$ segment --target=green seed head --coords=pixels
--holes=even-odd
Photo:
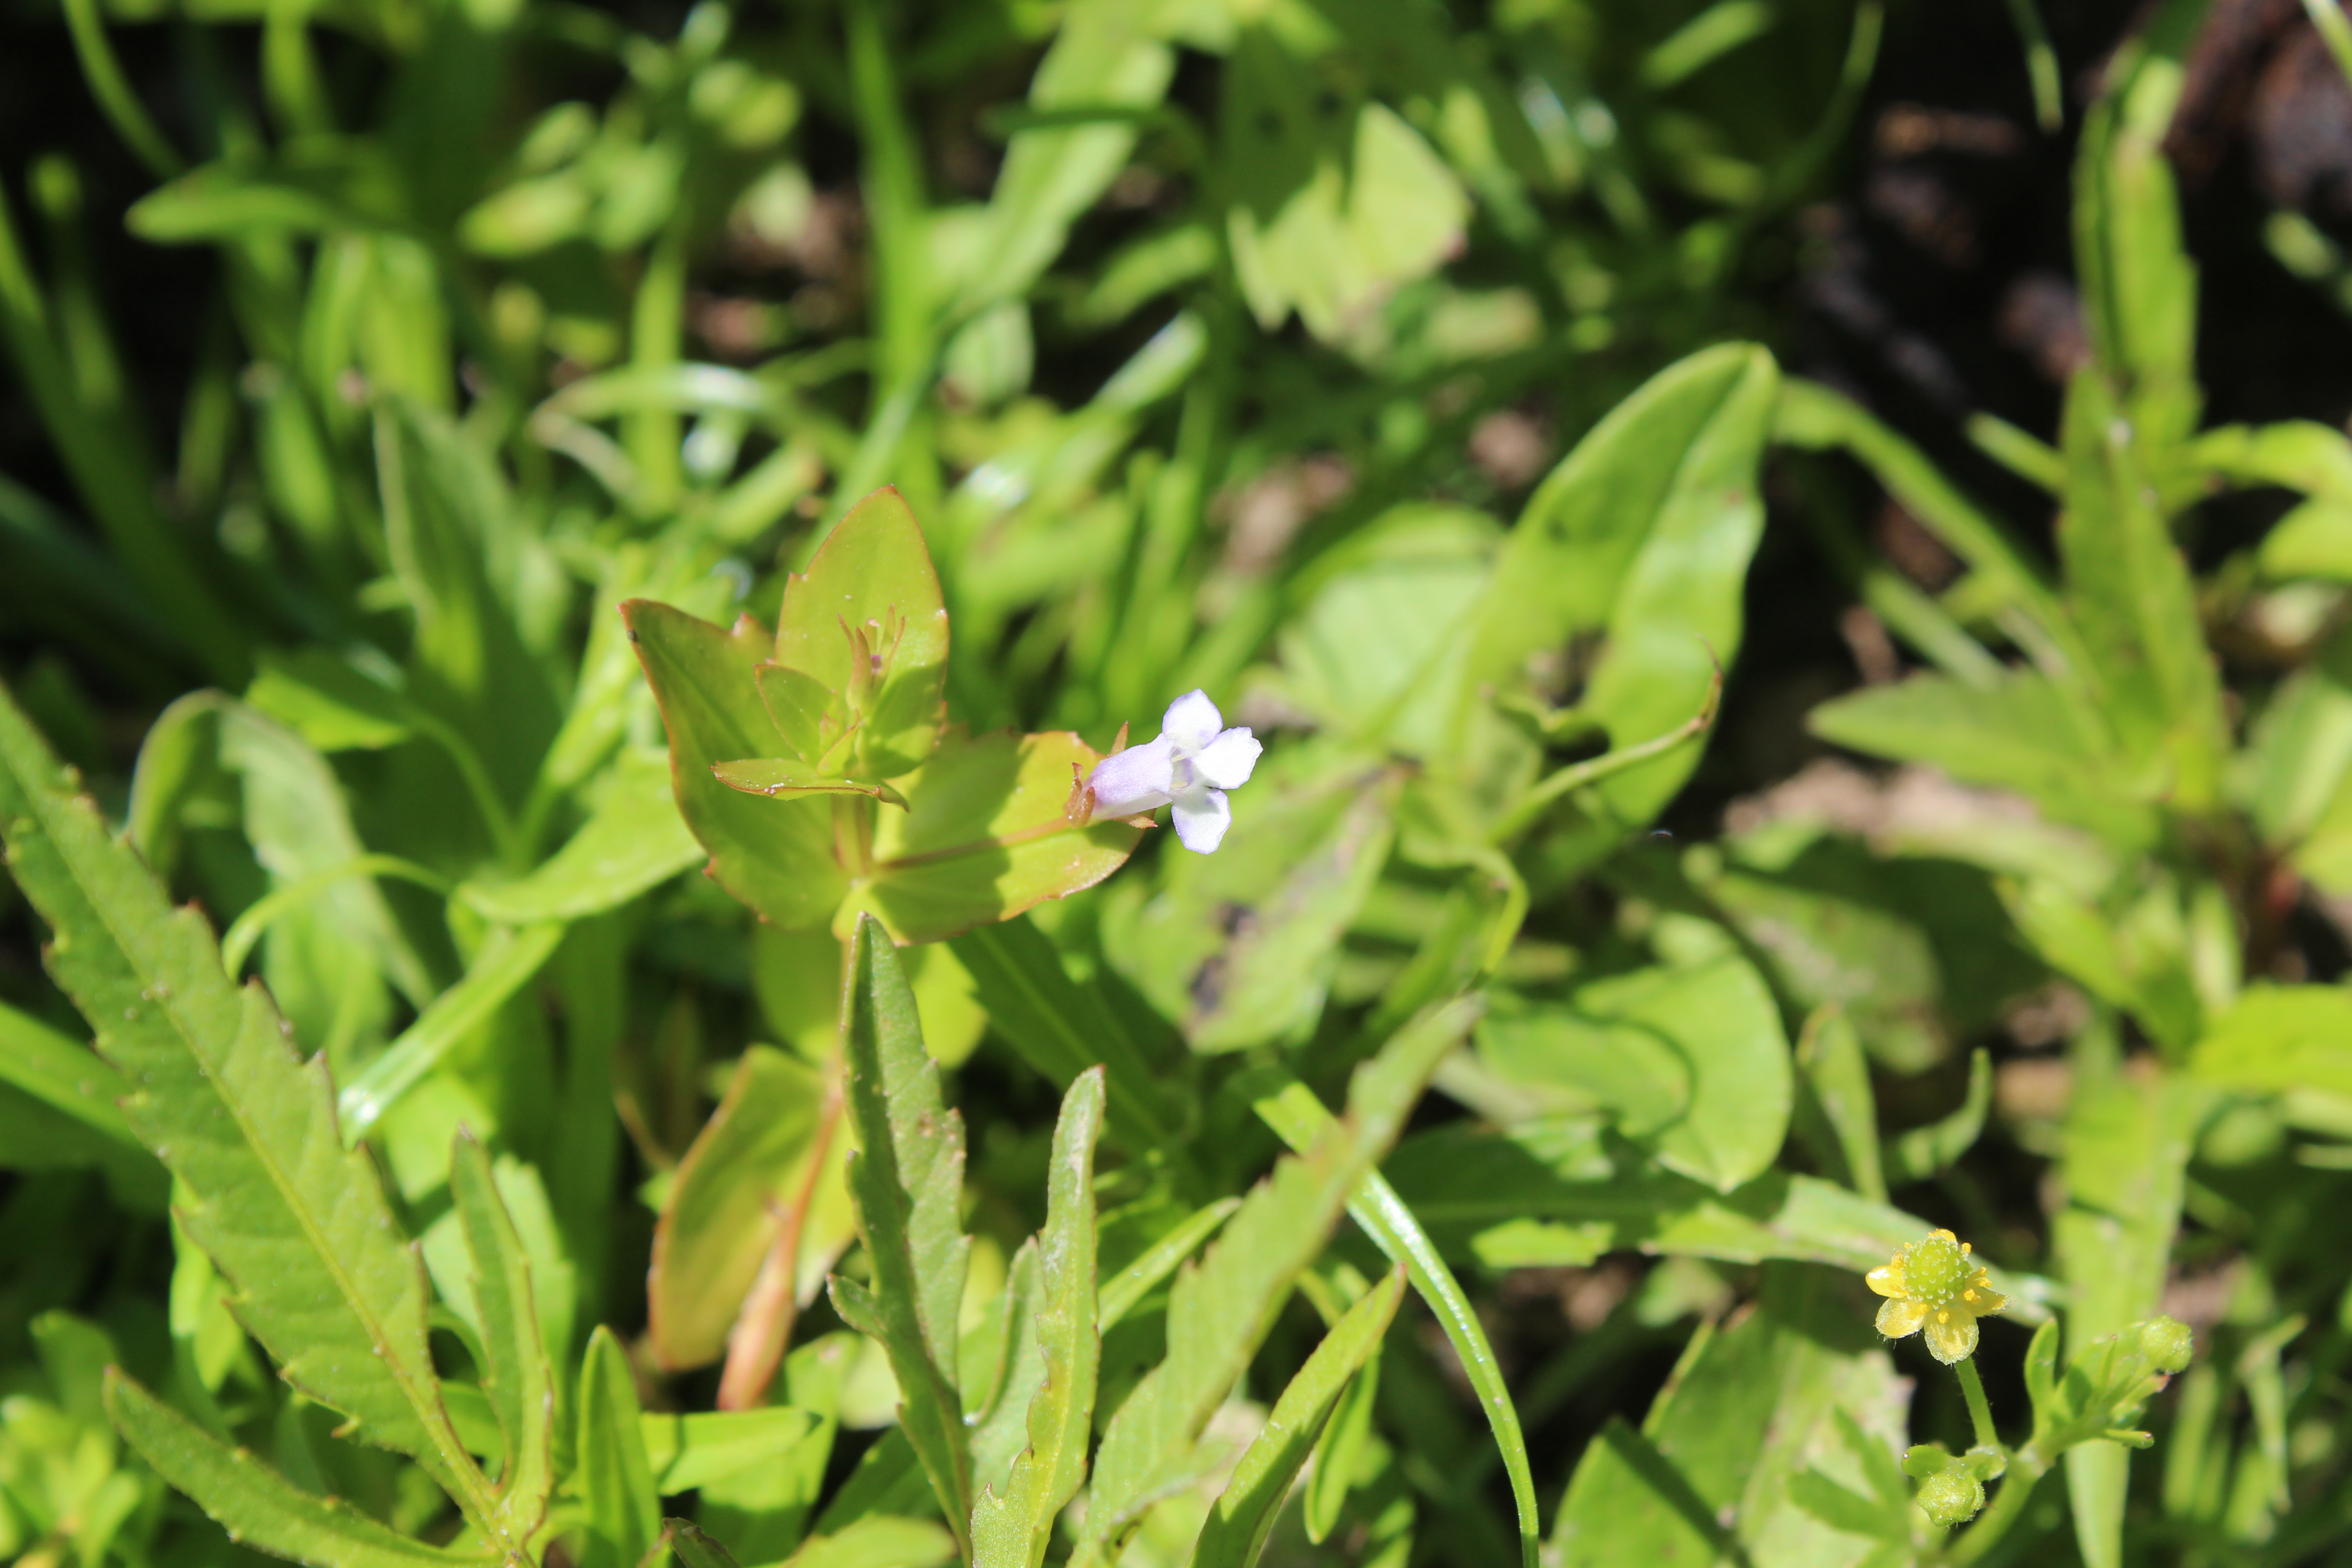
[[[1904,1273],[1913,1299],[1931,1303],[1947,1302],[1961,1289],[1970,1268],[1969,1261],[1956,1242],[1936,1235],[1909,1247]]]
[[[2189,1365],[2193,1354],[2193,1333],[2187,1325],[2172,1318],[2160,1316],[2138,1326],[2141,1350],[2158,1369],[2167,1373],[2178,1373]]]
[[[1982,1485],[1963,1468],[1954,1467],[1928,1478],[1920,1485],[1915,1500],[1934,1523],[1947,1531],[1967,1522],[1984,1507],[1985,1494]]]

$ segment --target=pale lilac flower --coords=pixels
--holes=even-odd
[[[1232,821],[1226,791],[1246,783],[1263,749],[1248,727],[1224,728],[1219,710],[1204,692],[1197,689],[1173,701],[1163,717],[1163,731],[1151,741],[1103,759],[1088,777],[1097,817],[1128,816],[1170,805],[1176,833],[1186,847],[1202,855],[1215,851]]]

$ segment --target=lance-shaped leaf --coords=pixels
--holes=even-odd
[[[1195,1568],[1247,1568],[1256,1561],[1283,1501],[1341,1394],[1376,1352],[1401,1300],[1406,1278],[1401,1265],[1353,1306],[1332,1329],[1278,1398],[1265,1428],[1245,1452],[1203,1525],[1192,1559]]]
[[[858,723],[852,748],[857,775],[876,779],[894,778],[917,767],[932,750],[943,720],[949,624],[936,572],[914,514],[893,488],[866,497],[833,529],[805,574],[787,580],[773,652],[776,663],[810,677],[835,698],[827,711],[845,710]]]
[[[687,1520],[670,1519],[664,1521],[663,1540],[683,1568],[739,1568],[734,1559],[725,1547]]]
[[[785,745],[761,697],[753,670],[767,652],[767,636],[757,621],[746,616],[730,631],[655,601],[631,600],[621,609],[664,720],[670,743],[673,788],[684,820],[710,854],[710,872],[730,893],[785,930],[824,925],[847,885],[834,858],[831,808],[824,801],[761,799],[732,790],[711,774],[714,763],[781,752]]]
[[[485,1362],[480,1381],[504,1435],[506,1461],[499,1484],[499,1509],[515,1540],[528,1539],[541,1521],[552,1483],[552,1435],[555,1400],[554,1372],[541,1341],[530,1265],[523,1243],[497,1187],[488,1153],[470,1135],[459,1134],[450,1169],[451,1192],[473,1265],[472,1288]]]
[[[849,1182],[873,1272],[873,1289],[836,1276],[832,1296],[845,1321],[883,1346],[901,1392],[900,1421],[961,1544],[971,1510],[971,1460],[958,1384],[958,1320],[971,1247],[958,1223],[965,1147],[961,1118],[941,1103],[938,1067],[926,1053],[913,995],[897,954],[879,924],[861,918],[850,940],[845,1040],[850,1111],[859,1147],[850,1164]]]
[[[467,1568],[496,1560],[486,1553],[448,1552],[401,1535],[341,1500],[306,1492],[241,1447],[233,1449],[115,1369],[109,1368],[104,1382],[105,1408],[117,1427],[157,1472],[193,1500],[237,1542],[315,1568]]]
[[[599,1326],[591,1338],[579,1381],[576,1485],[586,1508],[586,1536],[581,1568],[635,1568],[656,1542],[661,1521],[659,1500],[643,1431],[642,1414],[626,1353],[609,1328]]]
[[[1001,1496],[992,1483],[976,1503],[971,1525],[975,1568],[1040,1568],[1055,1519],[1083,1482],[1099,1361],[1096,1283],[1097,1233],[1092,1153],[1101,1129],[1106,1098],[1105,1072],[1098,1066],[1078,1076],[1066,1095],[1052,1149],[1046,1223],[1037,1238],[1041,1289],[1031,1344],[1016,1325],[1015,1361],[999,1407],[1025,1406],[1028,1447],[1014,1458]],[[984,1460],[985,1425],[973,1445]]]
[[[48,952],[51,972],[92,1025],[98,1050],[138,1088],[121,1104],[131,1128],[186,1188],[181,1223],[234,1287],[240,1317],[305,1394],[347,1415],[357,1436],[415,1457],[502,1551],[520,1552],[498,1521],[492,1489],[451,1428],[426,1345],[424,1270],[399,1234],[368,1157],[342,1148],[325,1060],[301,1061],[267,994],[257,984],[240,990],[226,976],[213,935],[194,910],[175,910],[134,852],[114,837],[5,692],[0,692],[0,835],[16,880],[55,932]]]
[[[1071,1563],[1080,1568],[1112,1563],[1145,1511],[1188,1470],[1196,1439],[1249,1364],[1300,1272],[1314,1260],[1363,1176],[1391,1143],[1437,1061],[1459,1042],[1475,1010],[1458,1003],[1418,1016],[1354,1075],[1347,1119],[1328,1122],[1306,1154],[1281,1159],[1269,1178],[1255,1188],[1198,1265],[1184,1268],[1172,1288],[1166,1317],[1167,1358],[1142,1379],[1111,1419],[1097,1456],[1084,1532]]]

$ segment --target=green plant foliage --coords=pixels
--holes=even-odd
[[[2199,5],[1968,19],[1869,0],[1313,0],[586,7],[546,1],[62,5],[0,22],[29,145],[0,166],[0,1560],[37,1568],[215,1568],[268,1556],[327,1568],[1122,1568],[1707,1563],[1870,1568],[2335,1563],[2347,1551],[2344,1207],[2352,1176],[2352,459],[2335,365],[2351,283],[2319,166],[2346,23]]]

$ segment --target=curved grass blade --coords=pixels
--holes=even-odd
[[[1158,1499],[1185,1474],[1204,1425],[1246,1369],[1300,1272],[1320,1253],[1349,1197],[1393,1141],[1436,1064],[1465,1034],[1479,1009],[1474,1001],[1461,999],[1417,1016],[1354,1075],[1345,1124],[1328,1117],[1306,1153],[1280,1160],[1270,1177],[1252,1191],[1202,1262],[1179,1273],[1167,1312],[1168,1357],[1142,1379],[1109,1422],[1096,1460],[1084,1534],[1072,1559],[1073,1568],[1096,1568],[1117,1560],[1124,1542]]]
[[[1524,1568],[1534,1568],[1540,1544],[1538,1509],[1525,1436],[1498,1361],[1470,1301],[1416,1215],[1379,1172],[1368,1173],[1347,1211],[1391,1260],[1405,1265],[1414,1288],[1435,1313],[1486,1411],[1514,1494]],[[1294,1151],[1310,1147],[1334,1119],[1307,1086],[1291,1079],[1255,1099],[1256,1112]]]
[[[1104,1117],[1106,1072],[1098,1066],[1078,1076],[1066,1095],[1053,1145],[1046,1223],[1038,1238],[1041,1287],[1035,1331],[1038,1368],[1016,1365],[1008,1373],[1017,1391],[1025,1384],[1035,1391],[1026,1404],[1029,1447],[1015,1458],[1003,1496],[985,1489],[975,1501],[971,1535],[976,1568],[1040,1568],[1057,1517],[1084,1480],[1099,1360],[1093,1155]]]
[[[1277,1399],[1265,1428],[1245,1452],[1202,1529],[1192,1560],[1194,1568],[1248,1568],[1255,1563],[1290,1488],[1339,1398],[1377,1350],[1402,1297],[1406,1271],[1401,1264],[1340,1319]]]
[[[137,1088],[121,1107],[132,1129],[186,1187],[182,1224],[236,1289],[239,1316],[300,1391],[348,1416],[357,1436],[415,1457],[505,1555],[523,1555],[499,1519],[495,1493],[450,1425],[425,1340],[425,1283],[418,1257],[404,1245],[368,1156],[342,1147],[325,1061],[301,1061],[265,991],[229,981],[208,928],[194,910],[174,910],[135,853],[114,837],[5,692],[0,692],[0,831],[16,879],[55,933],[47,954],[52,973],[93,1026],[98,1050]]]

